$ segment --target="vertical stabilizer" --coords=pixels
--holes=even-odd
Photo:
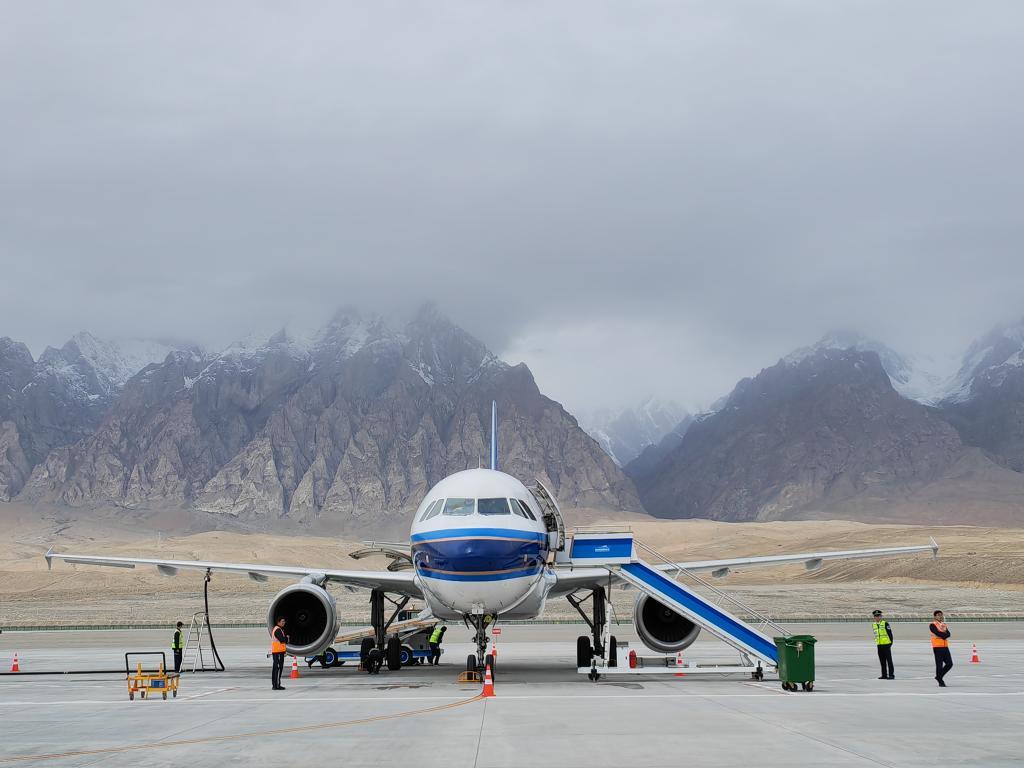
[[[490,460],[490,466],[491,470],[498,470],[498,464],[497,431],[497,410],[496,401],[492,400],[491,427]]]

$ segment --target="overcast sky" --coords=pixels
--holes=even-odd
[[[181,2],[5,2],[0,5],[0,333],[25,341],[36,353],[84,328],[100,335],[177,336],[217,346],[256,328],[317,322],[343,303],[389,312],[434,298],[444,311],[508,360],[529,362],[543,390],[573,409],[630,404],[651,393],[697,408],[829,328],[856,328],[910,354],[955,354],[992,324],[1024,315],[1024,3],[1016,2],[598,2]]]

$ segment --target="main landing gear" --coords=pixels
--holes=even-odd
[[[388,629],[411,598],[404,596],[397,601],[391,599],[381,590],[376,589],[371,592],[370,602],[371,610],[371,623],[374,633],[374,638],[364,638],[360,650],[360,659],[365,670],[372,674],[378,673],[385,664],[390,672],[401,669],[403,652],[401,640],[398,635],[387,636]],[[390,618],[385,619],[385,600],[395,606]]]
[[[589,679],[596,681],[601,676],[597,671],[596,658],[602,658],[610,668],[617,666],[617,638],[609,634],[609,624],[606,610],[607,600],[604,586],[591,591],[589,595],[581,599],[572,594],[566,596],[570,604],[574,607],[591,629],[591,636],[582,635],[577,638],[577,668],[590,667]],[[591,616],[587,615],[583,605],[589,600],[591,601]]]

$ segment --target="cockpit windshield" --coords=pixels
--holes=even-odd
[[[509,515],[510,513],[507,499],[503,498],[482,498],[478,500],[478,513],[481,515]]]
[[[474,511],[475,499],[465,498],[448,498],[444,507],[443,515],[460,516],[464,516],[471,515]]]

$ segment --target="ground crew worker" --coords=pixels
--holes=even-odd
[[[440,646],[447,627],[439,624],[434,629],[429,638],[429,644],[431,652],[430,663],[433,665],[438,665],[441,654]]]
[[[283,629],[287,621],[282,617],[278,617],[270,633],[271,637],[271,646],[270,651],[273,658],[272,669],[272,686],[273,690],[286,690],[281,684],[281,680],[284,664],[284,659],[287,649],[288,638]]]
[[[894,668],[892,654],[893,632],[888,622],[884,620],[880,609],[872,612],[873,620],[873,630],[876,642],[878,656],[881,667],[881,675],[878,679],[894,679]]]
[[[183,645],[182,633],[183,622],[178,621],[172,637],[172,648],[174,663],[174,672],[179,674],[182,663]]]
[[[940,687],[945,687],[944,678],[953,665],[948,639],[952,635],[944,621],[943,611],[937,610],[933,614],[934,621],[929,626],[932,648],[936,666],[936,679]]]

